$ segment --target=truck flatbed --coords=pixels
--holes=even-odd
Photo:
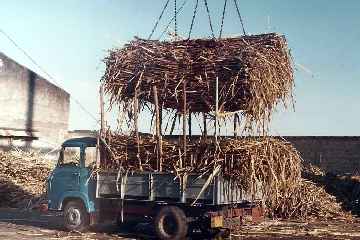
[[[182,191],[180,178],[174,174],[170,173],[144,172],[136,172],[124,174],[120,174],[115,172],[99,172],[97,179],[97,193],[99,198],[117,198],[125,200],[162,201],[170,203],[179,203],[193,205],[217,205],[240,204],[248,202],[258,201],[262,198],[258,190],[254,196],[247,193],[227,180],[220,176],[216,176],[207,183],[209,176],[203,176],[199,174],[192,174],[188,175],[185,191]]]

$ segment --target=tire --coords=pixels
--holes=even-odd
[[[180,240],[185,239],[188,232],[188,226],[186,216],[184,212],[180,208],[173,206],[166,206],[161,208],[159,212],[155,218],[154,225],[155,223],[155,230],[158,238],[162,240]]]
[[[89,226],[90,221],[90,217],[81,201],[70,201],[65,205],[64,212],[64,224],[66,229],[70,231],[76,231],[83,232],[87,230]]]

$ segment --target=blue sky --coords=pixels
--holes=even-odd
[[[290,135],[360,135],[358,103],[360,99],[360,57],[360,1],[356,0],[339,1],[315,0],[292,1],[288,0],[240,0],[240,9],[244,19],[246,31],[252,34],[275,31],[286,35],[298,70],[296,70],[295,111],[280,109],[274,116],[272,127],[273,134]],[[79,101],[94,115],[98,118],[98,85],[104,70],[102,60],[106,55],[106,50],[115,47],[120,47],[135,36],[147,38],[166,0],[65,0],[59,1],[37,0],[14,0],[0,2],[0,28],[8,34],[56,79],[57,83]],[[70,129],[96,129],[96,122],[83,111],[72,100],[70,119]],[[0,51],[24,65],[43,75],[43,73],[4,37],[0,33]],[[232,36],[241,34],[241,28],[234,8],[233,1],[229,0],[229,6],[225,19],[224,36]],[[202,1],[194,28],[193,37],[208,37],[210,32]],[[187,35],[195,1],[189,0],[179,18],[179,35]],[[215,30],[218,34],[223,0],[208,0]],[[158,37],[160,33],[173,13],[172,4],[154,36]],[[146,129],[149,121],[144,121],[142,128]]]

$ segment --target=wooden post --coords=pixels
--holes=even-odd
[[[176,121],[178,115],[179,114],[175,113],[172,124],[169,135],[172,135],[175,127]]]
[[[182,94],[183,100],[183,104],[182,108],[183,112],[183,156],[180,160],[180,169],[181,169],[186,166],[187,154],[187,148],[186,129],[186,121],[187,111],[187,107],[186,102],[187,104],[186,93],[186,80],[184,80],[183,83],[183,96]],[[187,177],[186,175],[182,175],[180,179],[181,183],[181,202],[186,202],[186,192],[185,194],[186,188],[186,181]]]
[[[192,123],[191,112],[189,112],[188,119],[188,129],[189,127],[188,135],[191,136],[192,136],[192,125],[191,127]]]
[[[101,159],[100,152],[101,154],[100,147],[100,140],[103,136],[103,132],[105,127],[104,120],[104,102],[103,97],[104,99],[104,93],[103,84],[101,84],[100,87],[99,92],[100,110],[100,130],[97,137],[97,141],[96,158],[96,167],[99,168],[101,163]],[[96,191],[96,195],[98,195],[98,191]],[[106,167],[106,163],[104,163],[105,165]]]
[[[157,88],[154,84],[153,89],[153,91],[155,104],[155,108],[156,124],[156,135],[158,144],[157,159],[158,162],[157,163],[158,171],[162,172],[162,139],[160,131],[160,118],[159,105]]]
[[[183,83],[183,96],[182,94],[183,100],[183,104],[182,108],[183,112],[183,158],[184,162],[182,160],[180,163],[180,168],[184,168],[183,163],[187,163],[186,162],[186,118],[187,112],[186,101],[187,103],[186,94],[186,80],[184,80]]]
[[[203,125],[204,129],[203,134],[206,138],[207,135],[207,120],[206,113],[203,113]]]
[[[235,113],[234,116],[234,120],[233,118],[234,124],[234,131],[233,129],[234,133],[234,136],[236,139],[237,135],[237,125],[238,117],[238,113]]]
[[[139,117],[138,118],[139,112],[139,104],[138,95],[138,91],[136,88],[135,92],[134,101],[134,118],[135,132],[137,148],[137,157],[140,171],[142,171],[142,164],[140,156],[140,141],[138,125],[138,121]]]
[[[160,101],[159,108],[159,130],[161,137],[162,135],[162,128],[163,116],[163,112],[162,101]]]
[[[219,99],[217,98],[219,98],[218,93],[218,80],[219,80],[217,76],[216,81],[216,102],[215,117],[215,140],[217,143],[218,133],[218,118],[219,102],[218,104]]]
[[[104,112],[104,89],[102,84],[101,83],[100,90],[100,116],[101,120],[100,131],[100,137],[103,137],[103,132],[105,128],[105,124],[104,117],[105,119]]]

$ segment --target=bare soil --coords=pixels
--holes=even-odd
[[[0,209],[0,240],[10,239],[19,240],[43,240],[47,239],[72,240],[93,240],[97,239],[101,240],[110,239],[108,240],[119,239],[144,239],[148,240],[155,239],[151,226],[144,224],[140,224],[131,232],[121,229],[110,223],[94,227],[87,233],[68,232],[64,230],[61,214],[42,214],[36,211],[27,212],[16,209]],[[231,239],[258,240],[293,239],[298,240],[302,239],[311,240],[316,240],[325,239],[331,240],[360,239],[360,220],[356,220],[351,223],[336,220],[330,221],[297,222],[268,220],[256,225],[250,225],[239,227],[231,231]],[[195,234],[188,239],[204,239],[202,236]]]
[[[253,239],[305,239],[313,240],[318,239],[327,239],[331,240],[336,239],[360,239],[360,219],[350,223],[348,222],[335,220],[329,221],[298,222],[268,220],[257,225],[253,225],[243,226],[232,232],[232,239],[244,239],[248,240]]]

